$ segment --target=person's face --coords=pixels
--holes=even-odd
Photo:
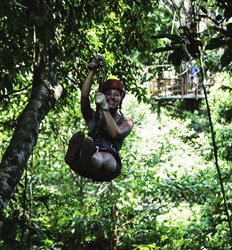
[[[120,91],[117,89],[109,89],[108,91],[107,89],[105,96],[106,94],[106,100],[110,109],[117,109],[119,106],[122,98],[121,95]]]

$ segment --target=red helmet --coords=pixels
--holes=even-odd
[[[120,90],[124,95],[125,93],[125,87],[120,80],[116,79],[109,79],[104,82],[103,83],[101,88],[101,92],[105,93],[108,89],[116,89]]]

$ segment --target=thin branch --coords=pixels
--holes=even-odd
[[[33,84],[30,84],[24,88],[21,89],[16,91],[11,92],[7,94],[0,94],[0,101],[5,99],[6,98],[11,96],[12,94],[13,96],[21,93],[24,92],[24,91],[29,89],[32,85]]]

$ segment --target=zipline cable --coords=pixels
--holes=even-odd
[[[97,68],[96,73],[97,81],[99,85],[99,90],[106,77],[108,69],[107,68],[104,58],[99,54],[96,56],[96,52],[95,54],[90,47],[89,43],[87,41],[84,33],[82,31],[80,35],[80,30],[78,30],[74,21],[74,20],[78,20],[76,17],[75,12],[73,9],[73,8],[70,4],[70,10],[72,11],[72,15],[70,15],[70,17],[69,21],[74,29],[74,30],[80,39],[84,46],[85,47],[87,48],[90,54],[97,64]],[[74,35],[74,39],[77,41],[76,37]]]
[[[202,81],[202,85],[204,93],[207,109],[208,117],[210,126],[212,142],[213,144],[214,155],[215,163],[219,180],[222,194],[224,203],[224,207],[230,232],[230,237],[231,245],[232,247],[232,226],[230,217],[229,212],[226,195],[223,182],[220,168],[218,162],[218,153],[217,146],[215,138],[215,134],[211,116],[211,113],[208,100],[207,93],[205,85],[206,81],[204,69],[203,64],[204,66],[203,61],[201,56],[199,56],[200,64],[200,73]]]
[[[79,36],[81,40],[85,47],[87,47],[87,48],[91,55],[93,59],[97,64],[96,75],[97,81],[99,85],[99,90],[106,77],[108,71],[106,63],[102,55],[98,54],[96,57],[95,54],[91,49],[89,45],[86,40],[86,39],[83,38],[86,37],[81,35]],[[72,19],[71,22],[71,23],[75,30],[76,32],[77,30],[75,24]]]
[[[220,184],[223,200],[224,204],[224,208],[227,219],[228,224],[230,233],[230,246],[232,246],[232,226],[230,217],[229,212],[227,200],[221,172],[218,162],[218,153],[217,146],[215,138],[215,133],[212,121],[210,108],[208,100],[207,93],[205,85],[206,85],[206,80],[204,67],[204,63],[202,57],[202,51],[200,46],[198,46],[199,53],[198,57],[200,65],[200,73],[202,81],[202,85],[206,103],[208,118],[210,126],[211,135],[213,147],[214,158],[218,176]],[[191,6],[194,24],[198,23],[197,22],[197,16],[195,11],[195,7],[193,2],[191,2]],[[197,33],[197,25],[195,28],[195,32]]]

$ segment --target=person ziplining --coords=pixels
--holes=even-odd
[[[67,152],[65,156],[65,162],[75,172],[84,177],[89,178],[95,181],[111,181],[120,175],[122,166],[121,158],[119,152],[123,143],[125,138],[129,135],[133,127],[133,120],[129,118],[125,118],[120,111],[123,99],[125,96],[125,87],[119,79],[113,78],[108,79],[101,84],[99,91],[95,94],[96,112],[91,108],[90,101],[90,92],[92,85],[94,75],[99,66],[98,61],[94,59],[89,65],[89,72],[81,90],[81,111],[84,119],[88,127],[88,136],[85,136],[84,131],[79,131],[73,135],[69,143]],[[98,59],[104,60],[104,58],[98,57]]]

